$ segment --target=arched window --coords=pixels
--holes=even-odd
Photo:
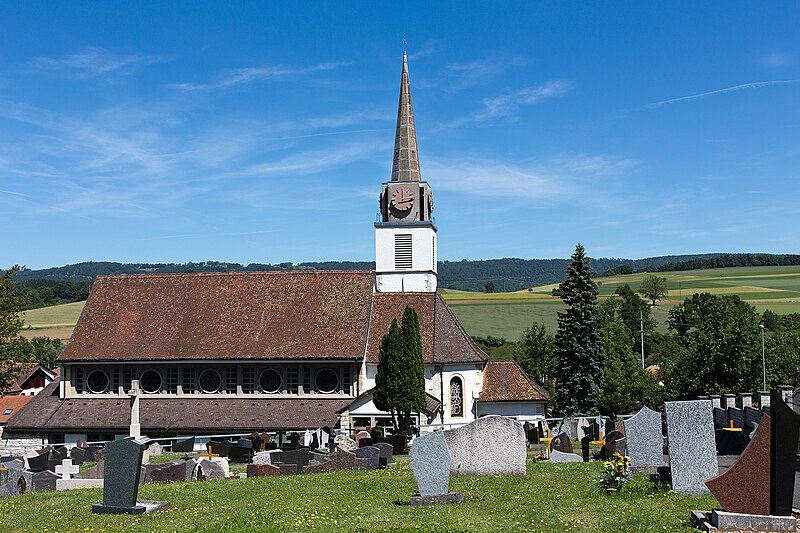
[[[458,377],[453,377],[450,382],[450,409],[452,417],[459,417],[464,416],[463,387],[462,379]]]

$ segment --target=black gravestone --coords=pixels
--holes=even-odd
[[[586,426],[585,434],[591,437],[591,441],[600,441],[600,428],[598,423],[594,420],[588,424],[590,425]]]
[[[209,441],[206,446],[208,452],[223,457],[228,457],[230,449],[232,443],[229,441]]]
[[[359,448],[364,447],[370,446],[370,448],[373,444],[373,440],[374,439],[365,437],[358,440],[358,446]]]
[[[109,442],[105,445],[104,456],[104,482],[103,503],[92,505],[92,512],[99,514],[143,514],[146,510],[145,505],[138,505],[137,501],[143,453],[149,444],[149,439],[140,439],[126,438]]]
[[[86,449],[84,459],[85,462],[96,462],[97,458],[96,455],[103,450],[103,447],[94,445],[95,446],[88,446]]]
[[[565,453],[573,453],[573,448],[571,439],[566,432],[562,432],[551,441],[550,445],[550,449]]]
[[[770,410],[772,414],[771,440],[770,507],[770,514],[777,516],[791,516],[794,490],[796,460],[800,435],[800,415],[796,414],[783,400],[779,391],[772,390],[770,400]]]
[[[716,428],[723,428],[728,427],[728,412],[724,409],[715,407],[713,410],[713,416],[714,424]]]
[[[50,450],[48,450],[43,453],[34,457],[29,457],[28,460],[29,470],[34,473],[46,471],[48,470],[49,464]]]
[[[737,408],[728,408],[728,418],[729,424],[733,421],[733,428],[743,428],[743,424],[744,420],[743,411]]]
[[[191,437],[186,439],[176,441],[172,446],[172,451],[176,453],[192,453],[194,450],[195,441],[195,437]]]
[[[295,432],[288,435],[288,444],[284,446],[284,450],[294,450],[300,448],[300,442],[301,438],[298,433]]]
[[[253,459],[253,448],[249,446],[240,446],[230,446],[228,456],[231,462],[236,463],[251,463]]]
[[[307,466],[309,462],[313,457],[309,448],[305,447],[291,450],[284,450],[281,452],[281,456],[278,460],[283,463],[299,465],[297,466],[302,467]]]
[[[581,439],[582,453],[582,457],[584,462],[590,462],[590,444],[592,439],[590,435],[586,435]]]
[[[86,452],[87,449],[83,447],[79,447],[75,446],[70,451],[70,458],[72,459],[72,463],[79,466],[83,464],[85,460]]]

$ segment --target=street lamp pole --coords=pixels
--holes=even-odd
[[[762,348],[762,360],[763,382],[763,391],[767,391],[766,378],[765,352],[765,327],[763,323],[758,325],[761,330]]]
[[[642,367],[644,370],[645,366],[644,340],[643,313],[641,307],[640,309],[640,328],[641,350],[641,361]]]

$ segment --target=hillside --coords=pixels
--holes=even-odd
[[[267,264],[253,263],[246,265],[235,263],[210,261],[199,263],[151,263],[87,262],[39,270],[24,269],[17,276],[18,281],[41,280],[79,282],[93,281],[98,275],[201,272],[303,270],[365,270],[374,268],[374,262],[343,262],[339,261]],[[569,259],[526,259],[505,258],[477,261],[439,261],[439,286],[475,291],[482,291],[486,282],[490,280],[498,291],[514,291],[537,285],[561,282]],[[629,264],[634,270],[695,260],[712,258],[724,254],[701,254],[697,255],[664,256],[639,259],[605,258],[593,259],[593,265],[598,274]]]

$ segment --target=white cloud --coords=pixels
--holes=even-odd
[[[659,101],[641,106],[635,110],[641,110],[652,109],[680,102],[693,100],[745,90],[800,83],[800,79],[791,79],[789,80],[775,80],[747,83],[721,89],[680,97]]]
[[[172,87],[188,91],[219,89],[259,81],[278,81],[299,75],[332,70],[351,65],[353,62],[342,61],[321,63],[307,67],[268,66],[262,67],[252,67],[227,70],[219,74],[216,80],[208,83],[191,83],[173,84]]]
[[[523,66],[529,64],[528,60],[517,58],[502,58],[494,54],[487,57],[463,63],[451,63],[446,66],[446,78],[449,78],[449,89],[457,91],[495,80],[500,74],[512,68]]]
[[[527,87],[512,92],[508,92],[498,96],[484,99],[483,103],[484,107],[473,116],[478,122],[494,118],[508,116],[514,113],[520,106],[535,105],[550,99],[562,96],[571,89],[571,83],[563,80],[552,80],[540,85]]]
[[[131,73],[136,68],[166,61],[167,58],[160,56],[148,56],[135,54],[123,55],[113,53],[100,47],[88,47],[81,51],[60,58],[40,57],[34,58],[33,63],[37,67],[53,71],[65,73],[79,79],[91,78]]]

